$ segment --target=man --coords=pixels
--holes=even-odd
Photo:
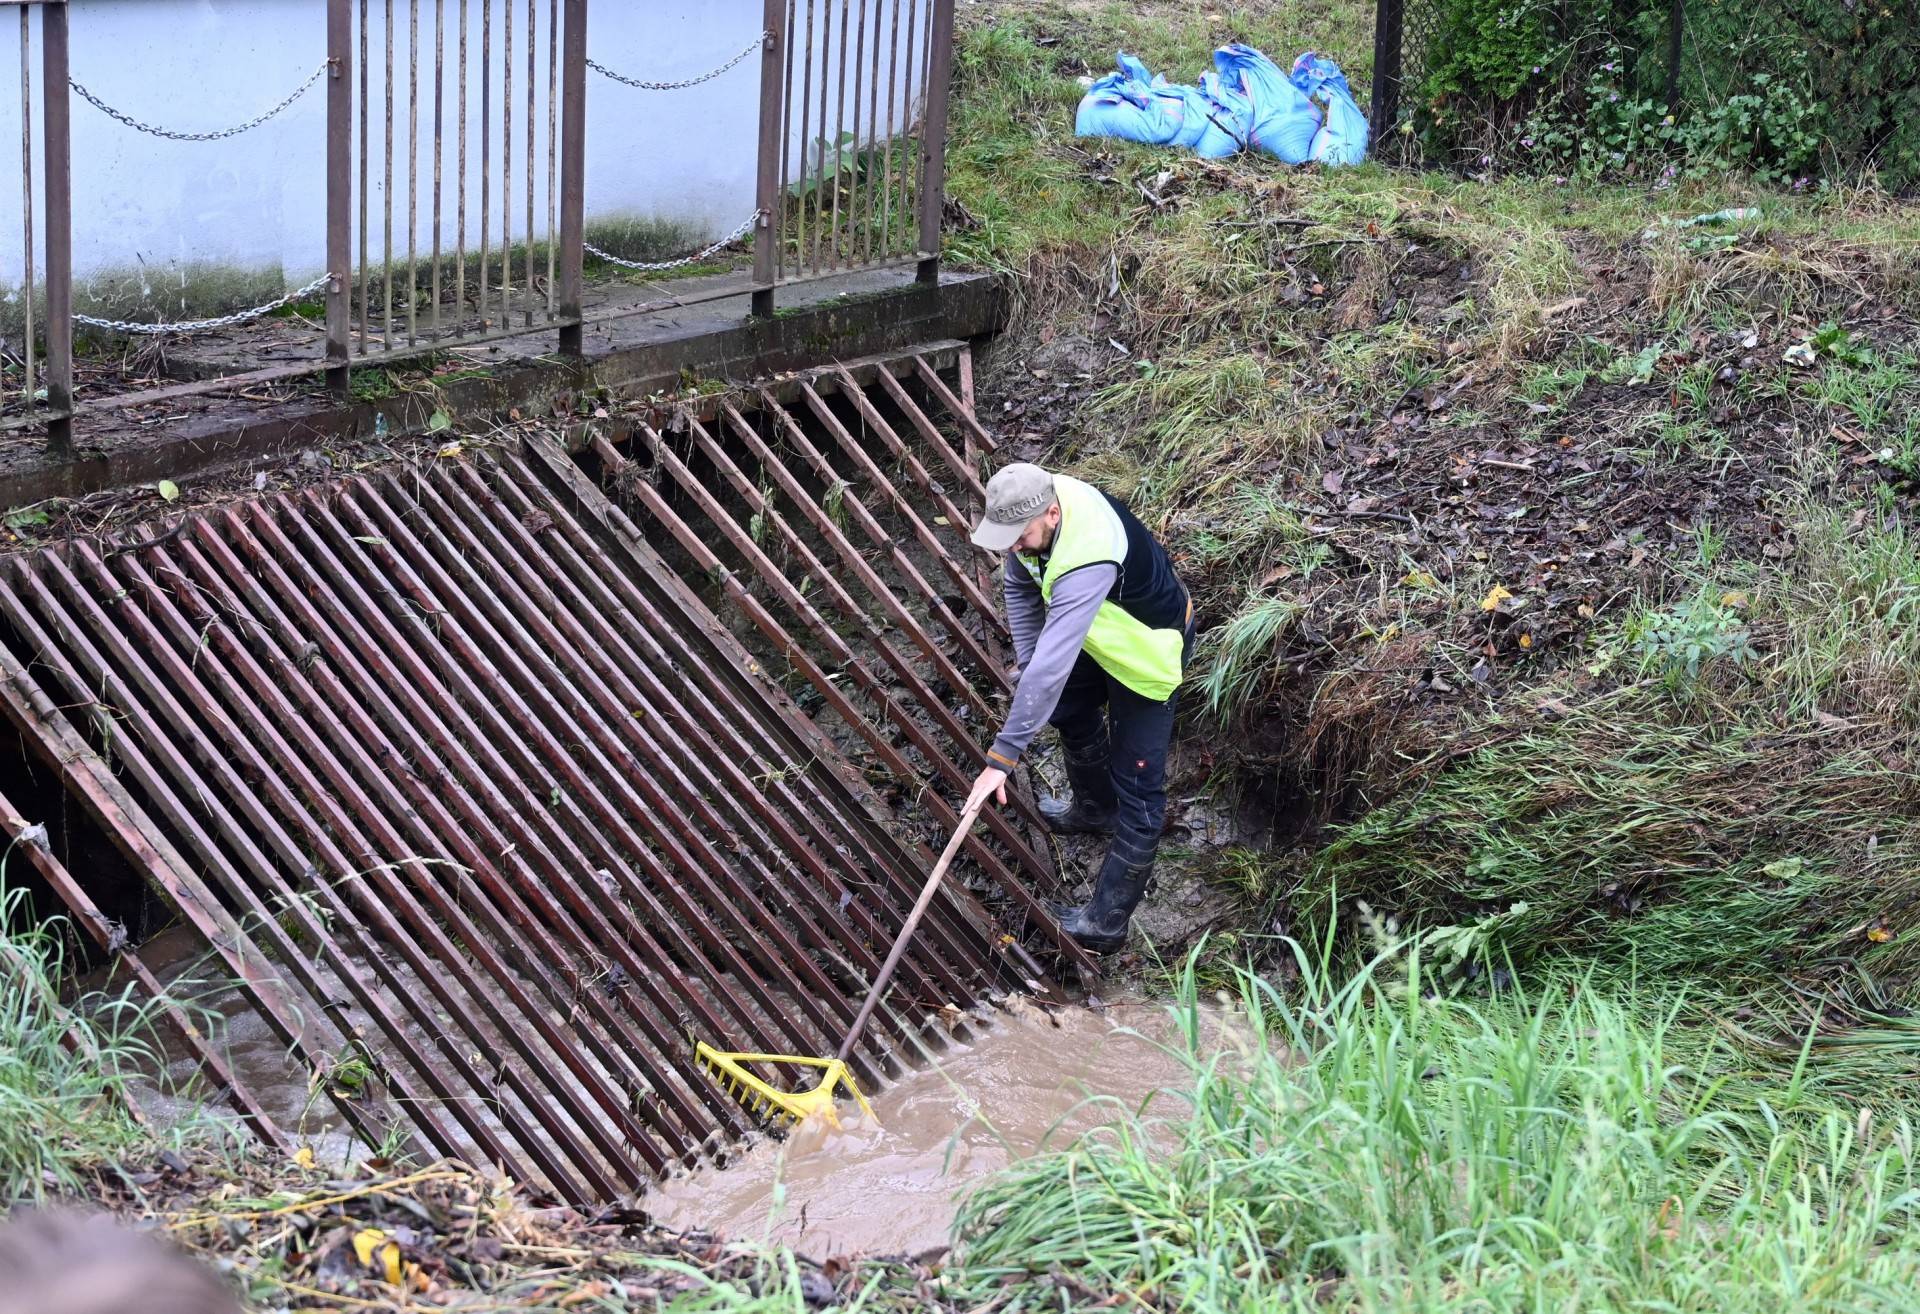
[[[1018,462],[996,473],[986,487],[986,509],[971,538],[977,546],[1005,554],[1003,588],[1016,662],[1016,686],[1009,715],[969,796],[969,804],[990,796],[1004,807],[1006,779],[1043,723],[1052,723],[1061,736],[1072,797],[1040,801],[1041,814],[1056,832],[1107,834],[1112,838],[1089,902],[1060,910],[1061,926],[1085,948],[1106,954],[1125,946],[1129,923],[1149,881],[1165,816],[1165,770],[1176,699],[1193,635],[1191,603],[1163,548],[1120,501],[1077,479]]]

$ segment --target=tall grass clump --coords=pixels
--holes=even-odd
[[[145,1014],[123,1000],[93,999],[85,1009],[63,1007],[57,989],[64,972],[64,952],[58,924],[31,925],[23,891],[5,885],[4,860],[0,860],[0,1201],[40,1198],[50,1190],[73,1185],[84,1167],[134,1142],[141,1132],[126,1113],[125,1092],[140,1066],[153,1058]]]
[[[1018,1165],[973,1194],[962,1208],[954,1280],[1006,1311],[1059,1308],[1063,1290],[1119,1307],[1193,1311],[1713,1310],[1731,1312],[1908,1310],[1920,1272],[1920,1241],[1914,1231],[1920,1172],[1910,1121],[1825,1103],[1797,1071],[1765,1084],[1740,1075],[1751,1065],[1723,1041],[1685,1026],[1681,1014],[1573,977],[1474,1002],[1428,994],[1418,964],[1374,967],[1338,985],[1296,949],[1299,980],[1285,991],[1245,973],[1223,1037],[1196,1004],[1191,964],[1176,1007],[1192,1089],[1163,1095],[1064,1149]]]

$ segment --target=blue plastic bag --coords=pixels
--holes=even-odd
[[[1245,98],[1250,106],[1251,118],[1248,144],[1272,154],[1289,164],[1304,164],[1310,157],[1314,135],[1322,126],[1320,111],[1313,101],[1268,57],[1242,42],[1216,49],[1214,59],[1222,87]]]
[[[1202,75],[1197,85],[1173,84],[1154,74],[1136,57],[1119,52],[1115,71],[1092,83],[1075,112],[1078,136],[1107,137],[1178,147],[1203,157],[1223,157],[1251,147],[1263,150],[1292,165],[1317,160],[1332,165],[1358,162],[1364,155],[1369,130],[1338,65],[1310,51],[1302,55],[1289,76],[1259,51],[1238,42],[1215,51],[1215,70]]]
[[[1334,61],[1309,51],[1302,54],[1293,65],[1291,81],[1321,109],[1322,125],[1312,139],[1308,158],[1330,166],[1356,164],[1365,158],[1369,132],[1366,118],[1357,105],[1343,72]]]
[[[1228,156],[1243,148],[1246,131],[1246,104],[1216,99],[1203,88],[1172,83],[1152,75],[1138,59],[1123,52],[1117,56],[1117,70],[1094,82],[1082,99],[1076,112],[1076,134],[1182,147],[1204,157]]]

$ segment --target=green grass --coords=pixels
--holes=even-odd
[[[0,1201],[37,1199],[77,1183],[83,1171],[147,1135],[127,1116],[123,1096],[137,1069],[153,1057],[147,1009],[124,998],[95,997],[69,1009],[60,1002],[60,988],[66,969],[62,921],[29,925],[24,891],[5,885],[4,859],[0,859]]]
[[[1059,1152],[1013,1167],[966,1201],[951,1288],[1007,1312],[1084,1306],[1194,1311],[1565,1311],[1569,1310],[1852,1311],[1909,1309],[1920,1260],[1914,1225],[1920,1182],[1909,1104],[1876,1115],[1835,1097],[1794,1054],[1762,1068],[1677,997],[1553,973],[1524,989],[1476,999],[1428,996],[1416,951],[1339,982],[1298,951],[1290,990],[1243,974],[1223,1044],[1196,1008],[1191,974],[1176,1004],[1193,1084],[1135,1109],[1112,1106],[1113,1124]]]

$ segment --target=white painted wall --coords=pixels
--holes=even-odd
[[[324,268],[325,77],[271,122],[224,141],[182,144],[134,131],[73,97],[74,272],[77,284],[138,268],[161,302],[195,264],[279,272],[294,286]],[[194,132],[230,127],[267,110],[310,75],[325,55],[325,0],[74,0],[70,5],[71,75],[108,103],[149,123]],[[733,229],[753,208],[760,55],[695,88],[663,92],[631,89],[588,71],[587,219],[639,214],[687,221],[709,236]],[[455,71],[462,0],[365,0],[369,33],[369,244],[377,263],[384,239],[385,24],[390,11],[394,27],[394,246],[396,260],[406,255],[408,150],[416,139],[419,166],[413,230],[423,259],[432,239],[432,107],[435,16],[445,23],[441,245],[453,249],[458,196]],[[588,55],[605,66],[642,79],[670,80],[705,72],[737,53],[761,28],[761,0],[593,0],[589,21]],[[484,0],[492,16],[490,241],[501,231],[499,106],[506,6],[514,13],[513,234],[526,235],[527,0]],[[13,10],[0,7],[0,281],[17,288],[21,275],[19,37]],[[469,80],[467,245],[478,245],[482,0],[466,0]],[[547,230],[548,0],[534,0],[538,40],[534,94],[536,233]],[[417,8],[421,54],[418,138],[408,125],[410,26]],[[28,73],[39,99],[40,55],[36,15]],[[898,122],[914,104],[902,54]],[[873,0],[865,33],[878,41],[882,0]],[[44,217],[36,213],[36,265],[44,270]],[[817,51],[816,61],[839,58],[838,32]],[[820,0],[814,22],[824,27],[830,0]],[[870,7],[864,0],[842,0],[856,14]],[[43,157],[36,107],[35,157]],[[35,210],[45,201],[36,178]]]

